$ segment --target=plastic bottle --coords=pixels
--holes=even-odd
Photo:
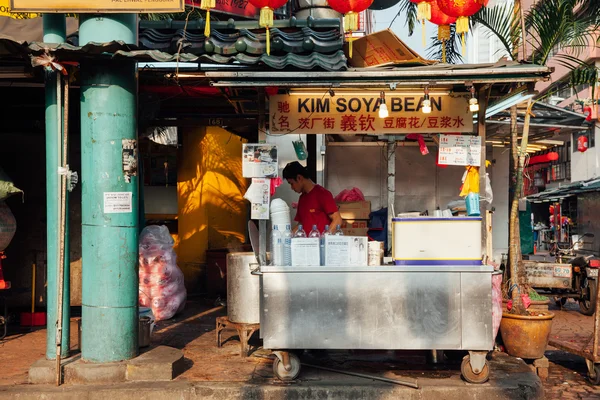
[[[322,232],[320,240],[320,251],[321,266],[325,266],[325,246],[326,236],[330,235],[329,229],[329,225],[325,225],[324,231]]]
[[[313,225],[312,229],[310,232],[308,237],[311,238],[320,238],[321,236],[317,228],[317,225]]]
[[[344,236],[344,234],[342,230],[340,225],[339,224],[336,226],[336,230],[334,234],[336,236]]]
[[[283,233],[283,265],[286,266],[290,266],[292,265],[291,258],[291,240],[292,238],[291,225],[286,225],[285,231]]]
[[[306,233],[303,229],[303,227],[300,223],[300,225],[298,225],[298,228],[294,236],[294,238],[305,238],[307,237]]]
[[[282,233],[279,231],[277,226],[275,226],[272,232],[271,239],[272,239],[271,248],[271,263],[275,266],[279,266],[283,265],[283,255],[284,251],[283,246],[284,246]]]

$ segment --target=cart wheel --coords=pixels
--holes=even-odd
[[[471,366],[470,361],[470,356],[466,356],[463,360],[461,364],[461,373],[463,377],[467,382],[475,384],[480,384],[486,382],[489,378],[489,365],[487,359],[482,370],[479,374],[474,373]]]
[[[277,378],[283,381],[291,381],[296,379],[299,375],[301,367],[301,364],[298,356],[292,353],[289,353],[289,357],[291,366],[291,371],[286,371],[282,363],[277,356],[273,363],[273,372]]]
[[[596,364],[597,365],[594,365],[595,378],[591,378],[588,374],[588,379],[590,383],[591,383],[594,385],[600,385],[600,365]]]

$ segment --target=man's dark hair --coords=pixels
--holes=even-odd
[[[299,162],[295,161],[287,164],[283,171],[283,178],[287,180],[287,179],[291,179],[296,180],[298,175],[300,175],[307,179],[310,178],[310,175],[307,168],[301,165]]]

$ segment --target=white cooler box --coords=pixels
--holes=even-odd
[[[482,254],[481,235],[481,217],[455,217],[451,218],[429,217],[417,217],[413,218],[393,218],[393,255],[394,263],[398,265],[481,265]]]

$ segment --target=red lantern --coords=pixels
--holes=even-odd
[[[358,24],[359,14],[371,6],[374,0],[328,0],[329,6],[334,10],[344,15],[344,28],[345,32],[349,32],[351,36],[351,33],[358,30]],[[350,36],[348,40],[349,44],[349,57],[352,58],[352,40],[354,39]]]
[[[469,23],[469,17],[476,13],[484,6],[485,0],[437,0],[440,10],[450,16],[457,17],[456,28],[456,32],[462,36],[462,48],[463,56],[465,53],[465,34],[468,33]]]
[[[269,28],[273,26],[273,10],[283,7],[287,2],[287,0],[248,0],[251,4],[260,9],[260,13],[259,26],[266,28],[266,51],[269,56],[270,54],[270,35]]]
[[[438,25],[438,38],[442,43],[442,62],[445,63],[446,61],[446,41],[450,40],[451,37],[450,32],[450,24],[455,23],[457,19],[454,17],[449,16],[440,10],[437,1],[433,1],[430,5],[431,9],[431,16],[430,21],[434,24]]]
[[[417,3],[417,20],[421,21],[422,27],[422,34],[423,46],[427,45],[426,44],[425,31],[425,20],[429,20],[431,17],[431,2],[435,2],[437,0],[409,0],[413,3]]]
[[[587,106],[583,107],[583,114],[587,117],[584,119],[588,122],[591,122],[592,120],[592,107],[590,106]]]
[[[578,151],[583,153],[583,152],[587,151],[588,147],[588,139],[585,135],[581,135],[577,140]]]

